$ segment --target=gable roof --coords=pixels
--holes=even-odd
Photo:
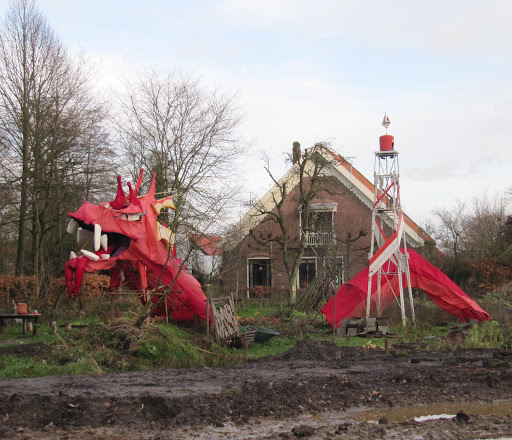
[[[371,209],[374,203],[374,196],[375,188],[373,184],[349,162],[342,156],[333,152],[324,146],[319,146],[318,151],[330,161],[324,171],[325,175],[332,175],[342,183],[361,201]],[[252,206],[249,210],[241,219],[238,227],[233,227],[227,235],[222,245],[228,248],[236,244],[248,234],[249,230],[253,228],[263,219],[264,215],[260,214],[256,206]],[[294,164],[262,197],[259,201],[258,204],[268,210],[281,200],[281,195],[277,185],[287,182],[289,192],[299,183],[297,172],[298,165]],[[423,245],[426,241],[432,241],[431,237],[409,217],[404,213],[406,238],[408,242],[415,247]],[[388,226],[393,227],[391,217],[388,220]]]

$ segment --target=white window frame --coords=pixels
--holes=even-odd
[[[268,260],[270,264],[270,257],[249,257],[248,259],[247,257],[246,276],[247,298],[249,298],[250,294],[249,289],[251,288],[250,285],[250,265],[251,260]],[[269,281],[272,283],[272,280]],[[271,274],[268,275],[271,276]]]

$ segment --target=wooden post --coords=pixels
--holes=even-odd
[[[163,299],[165,306],[166,322],[168,325],[169,323],[168,306],[168,304],[166,298]]]
[[[243,335],[242,337],[243,341],[244,353],[244,362],[247,363],[248,359],[248,346],[246,338]]]
[[[336,307],[337,295],[337,291],[334,296],[334,302],[333,319],[333,336],[337,335],[336,334]]]
[[[72,326],[70,322],[66,322],[65,325],[65,332],[70,332],[72,327]]]
[[[115,295],[111,294],[110,296],[111,302],[111,308],[110,319],[112,322],[115,318],[115,304],[116,298],[115,300]]]
[[[55,321],[51,321],[50,324],[51,334],[56,335],[57,333],[57,322]]]
[[[207,287],[207,299],[206,304],[207,302],[206,309],[206,318],[207,334],[207,338],[209,341],[210,337],[210,314],[209,312],[211,303],[210,292],[210,284],[208,284],[204,287]]]
[[[389,354],[389,341],[386,337],[385,342],[385,353],[388,354]]]
[[[1,326],[0,331],[0,336],[7,336],[7,335],[9,331],[9,323],[8,325],[7,321],[4,321]]]
[[[37,336],[39,332],[40,328],[40,324],[34,324],[33,327],[33,336]]]
[[[32,332],[33,330],[33,323],[31,321],[27,321],[27,330],[28,332]]]

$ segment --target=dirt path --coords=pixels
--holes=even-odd
[[[95,439],[106,438],[127,440],[149,438],[171,439],[252,438],[443,438],[447,439],[500,438],[512,435],[512,351],[472,350],[439,353],[415,352],[413,347],[402,346],[401,356],[370,350],[337,347],[330,342],[303,341],[279,359],[215,369],[205,368],[189,370],[162,370],[99,376],[59,376],[34,379],[0,379],[0,438],[68,438]],[[442,403],[452,415],[461,410],[458,417],[433,421],[415,422],[410,414],[401,409]],[[420,408],[415,415],[424,415],[433,409]]]

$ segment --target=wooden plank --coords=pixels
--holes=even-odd
[[[217,340],[222,343],[229,341],[232,337],[238,333],[238,324],[236,314],[236,308],[231,297],[223,297],[221,298],[215,298],[211,300],[212,316],[214,324],[214,328]],[[220,304],[219,308],[215,307]]]

